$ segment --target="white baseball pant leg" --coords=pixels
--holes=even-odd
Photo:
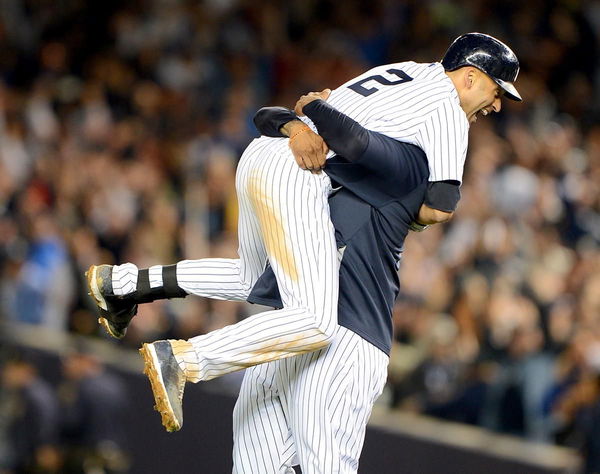
[[[347,328],[341,327],[331,344],[324,349],[248,369],[234,411],[234,474],[248,474],[258,472],[269,474],[284,474],[293,463],[299,463],[304,474],[357,473],[360,454],[362,450],[367,423],[374,403],[383,390],[387,376],[388,356]]]
[[[282,406],[278,388],[280,384],[279,361],[275,361],[259,365],[247,369],[233,413],[233,432],[234,444],[233,455],[234,473],[239,474],[260,472],[266,474],[288,474],[293,465],[296,451],[290,427],[287,421],[288,417],[287,408]]]

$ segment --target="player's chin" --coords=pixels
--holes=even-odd
[[[479,116],[485,116],[488,114],[485,112],[486,111],[482,109],[474,113],[471,118],[470,123],[473,124],[476,122],[477,122]]]

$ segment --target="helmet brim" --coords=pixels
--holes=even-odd
[[[500,79],[493,79],[505,92],[505,97],[511,100],[518,101],[523,101],[521,96],[513,84],[509,82],[504,81]]]

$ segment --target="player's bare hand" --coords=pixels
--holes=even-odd
[[[303,107],[315,100],[321,99],[326,101],[331,93],[331,89],[325,89],[319,92],[310,92],[307,94],[300,97],[295,106],[294,110],[297,116],[304,116]]]
[[[324,140],[301,121],[295,121],[288,124],[284,127],[290,138],[289,145],[298,165],[303,169],[308,170],[314,173],[319,173],[325,165],[326,156],[328,148]]]

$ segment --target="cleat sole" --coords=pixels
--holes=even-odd
[[[154,409],[160,413],[162,424],[168,432],[174,432],[181,429],[181,425],[178,421],[173,411],[167,395],[160,371],[156,369],[159,362],[153,347],[149,344],[145,343],[139,351],[143,359],[145,364],[143,373],[147,376],[150,382],[154,398],[155,404]]]

